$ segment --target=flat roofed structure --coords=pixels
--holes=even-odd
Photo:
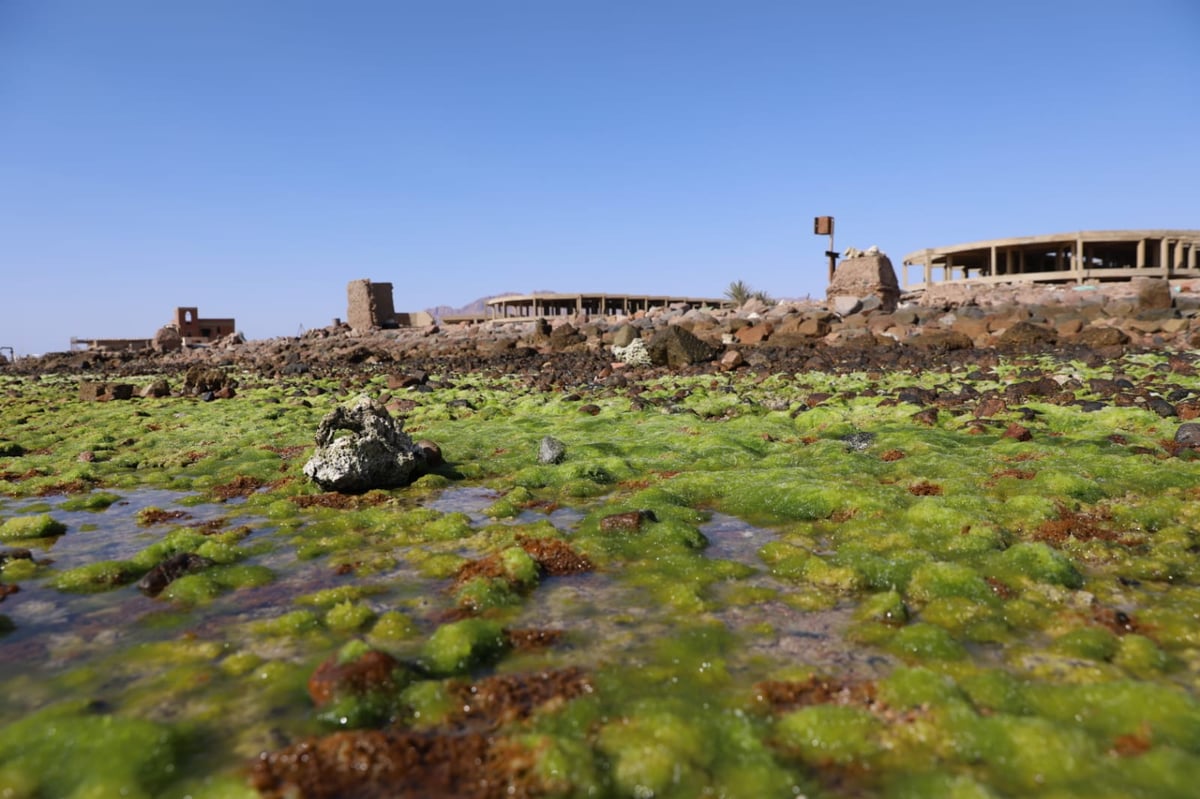
[[[601,294],[540,293],[527,295],[508,295],[486,300],[487,319],[530,318],[549,317],[582,313],[607,316],[629,315],[655,307],[664,307],[674,305],[685,305],[689,307],[725,307],[731,304],[728,300],[707,298],[615,294]]]
[[[942,282],[1000,283],[1035,282],[1083,282],[1087,280],[1127,280],[1136,276],[1166,277],[1181,276],[1200,276],[1197,270],[1200,230],[1146,230],[1083,231],[1070,233],[998,239],[951,246],[924,249],[908,254],[903,261],[902,288],[908,290],[926,288]],[[909,267],[919,268],[917,279],[910,280]]]

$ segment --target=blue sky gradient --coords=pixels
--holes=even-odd
[[[361,276],[394,283],[398,310],[464,304],[483,295],[538,290],[632,292],[718,296],[736,278],[778,297],[824,296],[826,240],[811,234],[814,215],[835,215],[837,247],[880,245],[896,262],[913,249],[981,239],[1087,229],[1200,226],[1200,4],[1193,0],[945,2],[778,2],[774,0],[466,0],[313,2],[309,0],[0,0],[0,344],[23,354],[66,349],[70,337],[149,337],[179,305],[198,306],[202,316],[233,317],[251,339],[289,335],[345,316],[345,284]]]

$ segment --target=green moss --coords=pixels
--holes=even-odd
[[[143,571],[128,561],[100,561],[64,571],[59,573],[52,578],[51,583],[57,590],[71,592],[96,592],[109,590],[136,580]]]
[[[664,711],[645,713],[611,723],[600,729],[598,737],[599,748],[612,759],[612,777],[617,788],[623,795],[658,796],[670,791],[678,795],[696,795],[689,787],[697,789],[702,785],[704,771],[714,759],[713,741],[699,728],[678,715]]]
[[[920,623],[900,628],[889,642],[889,649],[901,656],[911,660],[956,660],[965,657],[966,653],[962,645],[946,630],[933,624]]]
[[[516,605],[521,599],[507,580],[480,576],[472,579],[461,586],[455,594],[455,602],[459,607],[476,612],[494,608]]]
[[[103,511],[122,498],[117,495],[105,492],[93,492],[81,497],[74,497],[66,500],[59,506],[63,511]]]
[[[500,552],[500,563],[506,577],[514,583],[520,586],[534,586],[538,581],[540,569],[536,561],[521,547],[510,547]]]
[[[344,585],[333,588],[324,589],[297,597],[295,603],[302,606],[328,608],[344,602],[352,602],[363,598],[378,591],[362,585]]]
[[[1177,664],[1151,639],[1141,635],[1128,634],[1122,637],[1112,661],[1135,677],[1151,679],[1174,668]]]
[[[897,669],[878,685],[880,698],[890,706],[900,709],[930,705],[941,705],[963,699],[963,694],[951,678],[923,667]]]
[[[506,642],[500,625],[483,619],[467,619],[440,626],[427,641],[421,651],[421,661],[433,674],[448,675],[466,672],[480,665],[486,664],[500,655],[506,647]]]
[[[374,640],[385,642],[394,642],[408,640],[418,635],[418,627],[406,614],[394,610],[381,613],[370,631],[370,637]]]
[[[780,745],[806,762],[816,765],[834,764],[847,765],[856,762],[868,763],[883,750],[877,734],[879,726],[878,720],[866,710],[848,706],[814,705],[788,713],[781,717],[775,727],[775,733]]]
[[[0,572],[5,582],[14,582],[32,579],[42,570],[33,559],[15,559],[5,562]]]
[[[0,750],[4,755],[4,765],[0,773],[0,791],[17,795],[25,789],[28,796],[120,796],[147,797],[156,795],[169,784],[175,773],[182,740],[170,727],[143,720],[92,714],[80,703],[66,703],[51,707],[7,724],[0,732]]]
[[[1037,542],[1023,542],[1015,544],[992,559],[989,569],[991,575],[1007,582],[1017,584],[1024,578],[1035,581],[1072,588],[1080,588],[1083,584],[1082,574],[1068,558],[1043,543]]]
[[[1110,661],[1117,653],[1120,646],[1120,641],[1115,634],[1106,629],[1097,627],[1088,627],[1072,630],[1056,638],[1050,646],[1050,651],[1058,654],[1100,661]]]
[[[982,577],[972,568],[958,564],[937,562],[923,565],[915,570],[905,592],[910,599],[920,602],[930,602],[931,600],[950,597],[964,598],[976,602],[989,602],[994,599],[991,589]]]
[[[780,578],[799,579],[803,577],[805,565],[812,556],[807,549],[782,541],[772,541],[758,550],[758,557],[769,566],[772,574]]]
[[[347,601],[335,605],[327,611],[324,621],[327,628],[340,632],[351,632],[359,630],[375,620],[376,614],[368,605]]]
[[[400,699],[408,709],[415,727],[429,727],[443,723],[459,708],[454,696],[443,682],[435,680],[423,680],[412,683],[401,692]]]
[[[320,618],[310,610],[298,610],[282,614],[274,618],[251,623],[250,628],[255,634],[269,636],[292,636],[315,630],[320,627]]]
[[[0,527],[0,540],[8,540],[42,538],[60,535],[66,532],[66,526],[52,518],[49,514],[42,514],[8,518]]]

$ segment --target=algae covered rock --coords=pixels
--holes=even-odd
[[[40,538],[60,535],[66,531],[66,526],[54,519],[48,514],[40,514],[36,515],[15,517],[6,520],[0,527],[0,540],[10,540]]]
[[[304,467],[304,473],[325,490],[346,493],[359,493],[378,488],[389,488],[407,485],[418,476],[426,464],[426,453],[403,431],[401,422],[391,417],[385,407],[363,395],[350,407],[338,406],[320,422],[316,437],[317,450]],[[348,431],[349,435],[337,436],[341,431]]]
[[[432,673],[442,675],[462,673],[491,660],[502,652],[506,645],[506,639],[501,626],[491,621],[471,618],[443,625],[436,630],[426,643],[422,651],[422,662]]]

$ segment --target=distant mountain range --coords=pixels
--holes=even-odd
[[[540,289],[529,292],[508,291],[479,298],[461,307],[455,307],[444,305],[424,309],[436,319],[440,319],[444,316],[477,315],[485,313],[487,301],[498,297],[516,294],[536,294],[557,293],[552,290]]]

